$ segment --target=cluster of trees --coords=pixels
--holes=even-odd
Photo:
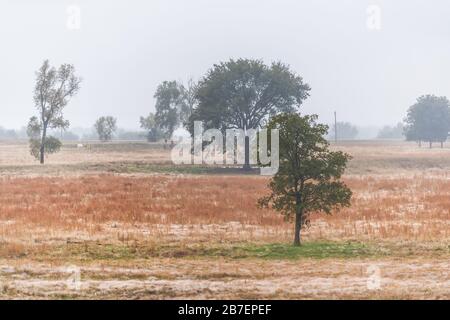
[[[399,122],[397,125],[393,126],[385,126],[379,131],[377,135],[377,139],[402,139],[404,136],[404,127],[403,123]]]
[[[302,116],[298,113],[303,101],[309,96],[310,86],[288,66],[278,61],[266,66],[261,60],[238,59],[214,65],[198,83],[190,81],[187,87],[175,81],[166,81],[159,85],[155,94],[156,102],[156,112],[140,119],[141,127],[147,130],[147,139],[154,141],[161,137],[170,138],[176,128],[182,125],[193,135],[194,121],[202,121],[204,129],[215,128],[224,131],[228,129],[239,129],[246,130],[262,128],[278,129],[280,133],[279,143],[280,169],[270,181],[271,194],[260,199],[259,205],[263,207],[271,207],[283,213],[287,219],[293,219],[295,223],[294,245],[300,245],[300,230],[309,223],[311,213],[318,212],[330,213],[350,204],[351,191],[340,179],[350,157],[346,153],[330,151],[326,137],[329,127],[317,123],[317,115]],[[57,69],[50,66],[46,60],[37,73],[34,100],[38,113],[30,119],[27,128],[31,153],[44,164],[46,154],[54,153],[60,149],[62,141],[48,132],[63,131],[69,127],[69,122],[63,118],[63,110],[74,95],[79,91],[81,80],[76,74],[73,65],[64,64]],[[101,141],[110,141],[117,130],[117,119],[111,116],[103,116],[98,119],[94,126]],[[249,140],[246,136],[245,160],[244,169],[249,169]],[[346,135],[347,124],[343,123],[340,132]],[[269,137],[269,153],[271,147]]]
[[[156,100],[155,112],[140,118],[140,127],[145,130],[147,141],[157,141],[161,139],[170,139],[177,128],[182,126],[192,133],[194,121],[202,121],[206,129],[212,128],[249,130],[262,127],[276,114],[297,112],[302,103],[309,95],[309,86],[285,64],[278,61],[266,66],[261,60],[234,59],[213,66],[199,82],[195,82],[191,79],[186,86],[178,81],[164,81],[158,86],[154,96]],[[36,74],[36,84],[34,92],[34,102],[38,112],[29,121],[26,131],[30,141],[31,154],[44,164],[46,154],[57,152],[62,145],[58,137],[65,140],[78,140],[79,136],[65,130],[69,127],[69,122],[63,116],[63,110],[80,89],[81,78],[76,75],[74,65],[64,64],[57,69],[46,60]],[[408,141],[428,142],[430,147],[435,142],[443,143],[447,139],[450,128],[450,104],[448,98],[432,95],[425,95],[418,98],[416,103],[409,108],[405,122],[392,127],[386,126],[379,131],[377,139],[395,139],[405,136]],[[111,116],[103,116],[98,119],[94,126],[98,138],[102,141],[110,141],[117,132],[117,119]],[[332,129],[329,138],[334,140],[336,131],[339,139],[347,140],[356,139],[359,130],[349,122],[338,122]],[[13,139],[18,137],[17,131],[0,128],[0,138]],[[124,138],[140,138],[139,133],[121,131],[117,135]],[[245,168],[249,168],[247,155]]]
[[[261,60],[240,59],[232,60],[214,65],[198,83],[191,80],[187,87],[175,81],[166,81],[159,85],[155,94],[156,102],[156,112],[140,119],[141,127],[148,131],[148,141],[154,141],[162,137],[170,138],[176,128],[182,124],[192,135],[195,121],[202,121],[205,130],[215,128],[224,132],[228,129],[241,129],[245,131],[252,129],[258,129],[265,125],[271,117],[279,113],[292,113],[297,111],[304,100],[308,97],[310,88],[300,76],[291,71],[290,67],[280,62],[275,62],[270,65],[265,65]],[[246,138],[246,169],[250,169],[248,151],[249,142]]]
[[[74,66],[69,64],[64,64],[57,68],[51,66],[48,60],[45,60],[43,64],[36,73],[36,82],[34,92],[34,103],[37,110],[37,115],[30,118],[27,127],[27,134],[29,138],[30,146],[30,153],[44,165],[46,155],[54,153],[59,151],[62,145],[57,133],[61,132],[61,138],[71,140],[79,137],[66,131],[70,124],[69,121],[64,118],[63,111],[68,104],[71,98],[78,93],[82,79],[76,75]],[[117,129],[116,119],[110,116],[98,118],[94,126],[101,141],[106,141],[110,140]]]
[[[309,94],[310,87],[285,64],[277,61],[268,66],[259,60],[241,59],[234,59],[213,66],[199,82],[189,81],[186,86],[177,81],[164,81],[158,86],[154,96],[156,100],[155,112],[140,118],[140,127],[145,130],[147,141],[154,141],[171,138],[175,130],[182,126],[192,133],[194,121],[202,121],[206,129],[212,128],[249,130],[263,127],[275,114],[296,112]],[[57,152],[62,147],[57,132],[61,133],[59,137],[66,140],[78,140],[78,136],[65,130],[69,127],[69,122],[63,118],[63,110],[73,96],[79,91],[81,80],[75,73],[74,65],[64,64],[57,69],[46,60],[38,71],[34,93],[34,102],[39,114],[30,119],[26,131],[30,141],[31,154],[44,164],[46,154]],[[442,144],[447,138],[450,127],[450,111],[448,98],[426,95],[418,98],[416,103],[410,107],[404,124],[400,123],[393,127],[385,126],[378,134],[377,138],[384,139],[400,138],[404,135],[406,139],[416,141],[420,144],[425,140],[431,147],[434,141]],[[98,119],[94,126],[98,138],[102,141],[110,141],[117,132],[117,119],[111,116],[103,116]],[[359,130],[349,122],[339,122],[332,127],[330,138],[334,139],[335,132],[339,133],[337,138],[345,140],[355,139]],[[17,133],[13,130],[0,129],[0,136],[8,138],[17,138]],[[138,133],[122,132],[118,135],[125,137],[140,138]],[[245,168],[249,168],[247,155]]]
[[[183,126],[192,133],[194,121],[202,121],[207,128],[231,129],[256,129],[266,124],[270,117],[282,112],[291,113],[297,111],[304,99],[308,98],[310,87],[304,83],[302,78],[290,70],[289,66],[277,61],[268,66],[259,60],[239,59],[214,65],[198,83],[190,80],[186,86],[176,81],[165,81],[159,85],[154,96],[156,99],[155,112],[140,118],[140,126],[146,130],[148,141],[156,141],[162,138],[170,138],[177,127]],[[56,153],[60,149],[61,143],[57,136],[48,132],[64,131],[69,127],[69,123],[63,116],[63,110],[80,89],[81,78],[77,76],[73,65],[63,64],[57,69],[46,60],[37,73],[34,100],[39,114],[31,118],[27,127],[27,133],[30,139],[31,153],[44,164],[46,154]],[[101,141],[109,141],[117,130],[117,120],[110,116],[98,118],[94,126]],[[249,167],[247,155],[246,167]]]
[[[416,103],[408,108],[407,115],[403,122],[399,122],[394,126],[384,126],[378,133],[376,139],[399,139],[406,138],[407,141],[416,141],[421,146],[423,142],[427,142],[430,148],[435,142],[439,143],[443,148],[443,143],[447,140],[450,130],[450,103],[447,97],[428,94],[417,98]],[[358,135],[358,128],[347,122],[338,122],[337,125],[338,138],[342,140],[353,139]],[[330,140],[335,138],[336,126],[333,125],[330,136]]]
[[[163,84],[157,91],[157,111],[154,117],[147,118],[149,123],[158,125],[159,129],[169,133],[174,126],[161,123],[158,119],[158,110],[171,124],[183,123],[190,133],[193,134],[194,121],[202,121],[205,129],[215,128],[224,132],[228,129],[257,129],[263,127],[280,130],[279,140],[280,168],[269,184],[272,193],[259,201],[260,206],[273,208],[283,213],[287,219],[293,219],[295,226],[294,245],[300,245],[301,241],[300,235],[302,227],[308,225],[310,214],[317,212],[330,213],[350,204],[351,191],[340,179],[350,157],[343,152],[331,152],[326,137],[328,126],[316,124],[317,116],[299,116],[298,111],[303,102],[309,96],[310,86],[288,66],[278,61],[268,65],[258,60],[238,59],[214,65],[194,87],[190,108],[183,109],[184,103],[175,85],[170,86],[170,94],[162,94],[168,86]],[[246,161],[244,168],[249,169],[248,140],[246,138]]]
[[[410,107],[407,112],[407,116],[405,120],[404,133],[408,141],[416,141],[420,146],[422,142],[428,142],[431,149],[433,142],[439,142],[443,148],[443,144],[447,139],[450,128],[450,104],[448,99],[444,96],[440,97],[433,95],[425,95],[418,98],[415,104]]]
[[[421,146],[423,142],[428,142],[430,149],[436,141],[443,147],[443,143],[447,140],[450,129],[450,103],[447,97],[429,94],[418,97],[415,103],[408,108],[406,117],[403,122],[399,122],[394,126],[386,126],[381,129],[377,135],[377,139],[397,139],[406,138],[407,141],[415,141]]]
[[[438,142],[443,148],[443,143],[447,140],[450,129],[450,103],[447,97],[429,94],[418,97],[415,103],[408,108],[406,117],[403,122],[399,122],[394,126],[385,126],[378,132],[377,139],[399,139],[406,138],[407,141],[415,141],[421,146],[423,142],[427,142],[431,149],[433,143]]]
[[[165,81],[159,85],[154,96],[156,100],[155,112],[140,118],[141,128],[145,129],[148,141],[156,141],[162,138],[170,138],[178,127],[183,126],[193,135],[194,121],[201,121],[206,129],[215,128],[224,132],[228,129],[240,129],[244,131],[261,128],[278,129],[280,133],[279,142],[280,168],[269,182],[270,194],[260,199],[259,206],[270,207],[283,213],[288,220],[293,220],[295,225],[294,245],[301,245],[300,233],[302,228],[310,223],[310,214],[317,212],[330,213],[343,207],[350,205],[351,191],[340,179],[351,156],[339,151],[330,151],[328,142],[325,138],[328,133],[328,126],[317,123],[317,115],[300,115],[299,110],[303,102],[309,95],[310,88],[299,75],[292,71],[289,66],[277,61],[267,65],[260,60],[234,59],[213,66],[197,84],[191,80],[186,86],[176,81]],[[27,128],[31,153],[43,164],[47,155],[60,150],[61,142],[53,133],[58,131],[65,132],[70,123],[63,117],[63,110],[80,89],[81,78],[77,76],[73,65],[63,64],[58,69],[51,66],[47,60],[37,72],[34,100],[37,114],[30,119]],[[416,103],[409,108],[404,125],[400,123],[394,127],[384,127],[379,133],[378,138],[395,138],[404,134],[407,139],[419,142],[428,141],[431,148],[433,142],[444,143],[450,130],[450,103],[446,97],[427,95],[418,98]],[[101,141],[110,141],[117,130],[117,119],[111,116],[103,116],[98,119],[94,126]],[[358,133],[357,128],[347,122],[339,122],[332,132],[338,132],[338,139],[354,139]],[[244,169],[249,169],[249,140],[246,136],[245,161]]]
[[[156,100],[155,113],[150,113],[145,117],[140,117],[140,125],[142,129],[146,130],[147,134],[147,140],[152,142],[157,141],[163,138],[167,139],[171,138],[173,133],[178,127],[187,125],[197,100],[196,96],[197,88],[197,84],[191,79],[186,86],[176,81],[165,81],[158,86],[154,97]]]
[[[338,122],[335,124],[333,124],[331,132],[331,139],[336,139],[336,131],[337,133],[337,138],[340,140],[352,140],[356,138],[358,134],[358,130],[357,127],[348,122]]]

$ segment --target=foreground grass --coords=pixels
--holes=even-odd
[[[77,243],[54,246],[45,246],[29,248],[23,252],[15,252],[13,256],[9,254],[9,258],[30,258],[41,262],[60,260],[79,262],[142,260],[157,258],[191,259],[206,258],[222,258],[234,260],[243,259],[284,260],[337,258],[347,259],[379,256],[381,252],[371,245],[358,242],[307,242],[299,247],[295,247],[290,244],[277,243],[263,244],[248,243],[230,244],[173,244],[158,244],[152,243],[122,244]]]
[[[1,266],[3,286],[0,290],[0,298],[13,298],[72,299],[76,298],[135,299],[189,298],[232,299],[354,299],[431,298],[448,299],[448,280],[445,276],[450,256],[450,247],[448,243],[429,243],[425,244],[403,243],[368,243],[352,241],[307,241],[300,247],[295,247],[288,243],[226,242],[191,243],[177,242],[123,242],[106,243],[90,241],[85,243],[47,244],[20,247],[16,244],[0,243]],[[380,290],[367,289],[368,271],[375,266],[379,267],[382,277],[382,286]],[[77,290],[67,284],[74,270],[79,270],[81,288]]]
[[[120,262],[144,260],[149,260],[157,258],[188,259],[221,259],[236,260],[251,259],[273,261],[310,259],[316,260],[327,259],[352,259],[369,258],[373,259],[386,258],[405,258],[428,257],[441,258],[450,256],[450,246],[446,244],[431,244],[427,246],[415,246],[410,243],[401,244],[391,243],[336,242],[305,242],[299,248],[286,243],[243,243],[229,244],[225,243],[193,244],[178,243],[172,244],[141,243],[125,244],[74,243],[63,245],[39,246],[8,254],[4,247],[0,247],[3,258],[25,258],[42,262],[57,261],[93,263],[103,261],[107,263],[116,261]]]
[[[330,258],[353,258],[369,256],[373,256],[375,252],[374,248],[363,243],[355,242],[346,242],[342,243],[336,242],[307,242],[298,247],[287,244],[248,245],[241,249],[250,257],[266,259],[290,259],[313,258],[319,259]]]

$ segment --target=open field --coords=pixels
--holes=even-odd
[[[29,154],[28,143],[24,141],[11,143],[11,142],[0,141],[0,175],[31,175],[54,174],[58,175],[111,172],[116,173],[214,173],[218,170],[210,170],[206,168],[197,168],[193,166],[172,166],[170,159],[170,150],[164,149],[162,144],[151,144],[143,142],[116,142],[103,144],[96,142],[83,142],[83,148],[77,148],[77,143],[71,142],[65,143],[61,152],[51,155],[46,161],[46,166],[40,166]],[[450,142],[445,143],[443,150],[436,145],[432,150],[425,147],[419,148],[415,143],[398,141],[349,141],[342,142],[334,148],[350,153],[354,157],[348,166],[347,174],[354,175],[379,175],[394,174],[413,175],[418,173],[431,174],[444,174],[450,171]]]
[[[73,144],[66,144],[61,153],[49,157],[46,166],[38,166],[29,155],[25,143],[0,143],[0,298],[7,298],[252,298],[391,298],[450,299],[450,147],[429,149],[402,142],[347,142],[334,147],[350,153],[354,157],[344,178],[354,193],[352,206],[331,216],[313,216],[311,227],[302,234],[305,244],[300,248],[291,247],[293,226],[276,213],[256,208],[256,200],[267,192],[267,178],[256,174],[242,175],[235,169],[186,167],[175,167],[170,164],[169,152],[160,146],[143,143],[92,144],[90,148],[78,148]]]

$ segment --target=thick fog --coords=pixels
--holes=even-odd
[[[155,109],[153,95],[157,84],[164,80],[178,80],[186,82],[190,77],[198,79],[215,63],[232,58],[259,58],[268,63],[273,60],[280,60],[291,65],[312,87],[311,96],[303,106],[303,112],[319,114],[321,121],[328,123],[333,120],[333,111],[337,111],[339,120],[363,126],[380,126],[401,121],[407,109],[419,95],[429,93],[450,96],[450,3],[444,0],[424,1],[398,0],[394,1],[332,0],[325,1],[309,0],[276,1],[246,0],[86,0],[82,1],[40,0],[0,0],[0,103],[1,109],[0,126],[16,128],[26,125],[28,118],[35,113],[32,97],[35,73],[44,59],[50,59],[51,64],[73,63],[84,80],[79,94],[68,106],[65,115],[74,127],[91,127],[97,117],[104,115],[117,116],[119,127],[138,128],[139,117]],[[77,7],[81,18],[77,21]]]

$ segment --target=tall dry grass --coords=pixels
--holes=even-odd
[[[150,239],[165,240],[198,238],[202,241],[213,240],[252,240],[283,241],[290,239],[292,226],[284,221],[280,214],[269,210],[263,210],[256,207],[257,199],[267,192],[267,178],[246,176],[176,176],[172,175],[136,176],[101,175],[76,177],[3,178],[0,182],[0,236],[3,241],[43,242],[88,239]],[[440,241],[450,239],[450,179],[418,175],[409,177],[364,176],[345,178],[354,193],[352,206],[330,216],[319,214],[313,215],[311,228],[305,231],[305,239],[353,240],[432,240]]]

